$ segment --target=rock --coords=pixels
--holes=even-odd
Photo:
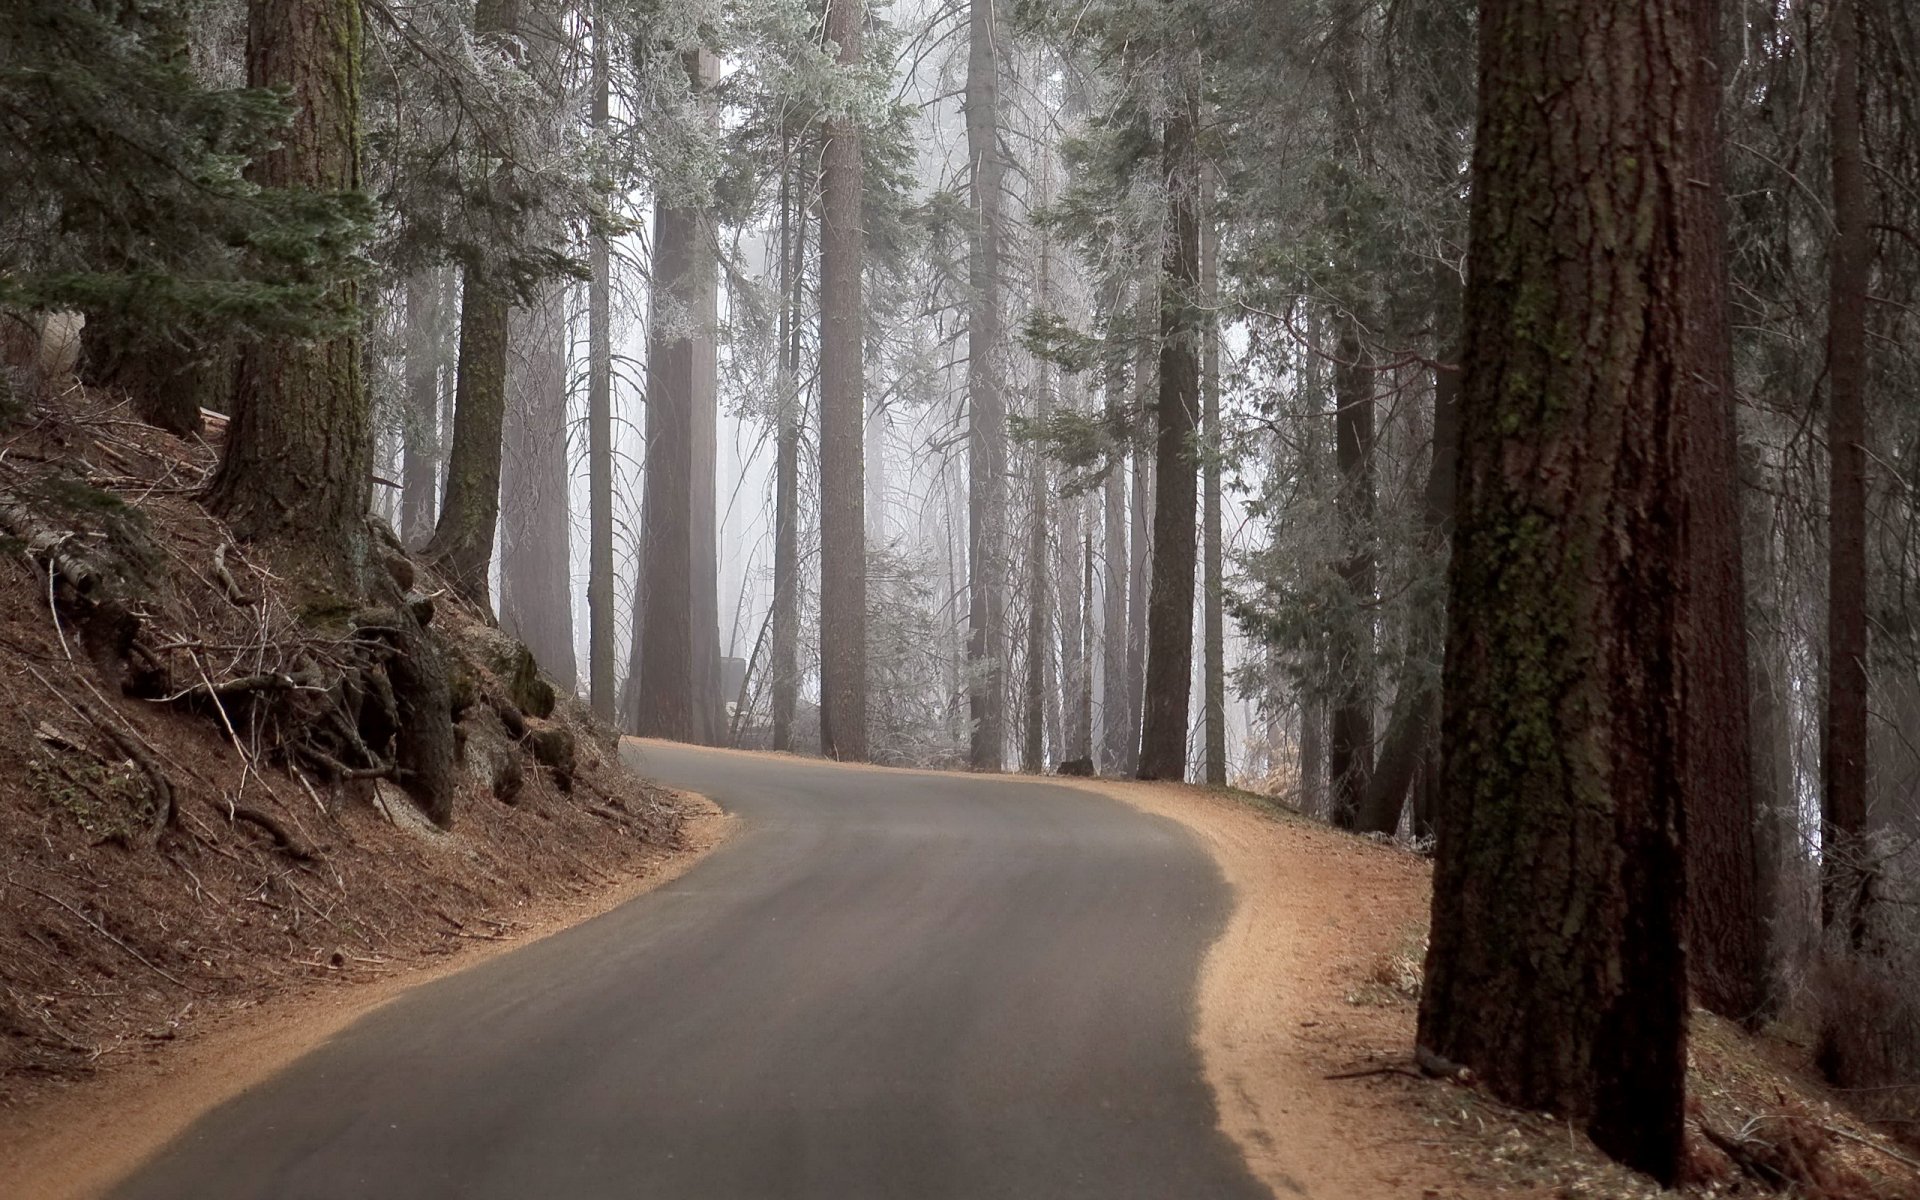
[[[1062,761],[1057,768],[1057,774],[1062,776],[1085,777],[1091,777],[1095,774],[1091,758],[1081,758]]]
[[[573,734],[561,725],[543,724],[529,729],[524,742],[537,762],[549,768],[561,790],[570,792],[576,768],[577,743]]]
[[[540,676],[538,666],[530,650],[522,643],[510,640],[491,666],[507,691],[508,698],[526,715],[544,720],[552,716],[556,701],[553,686]]]

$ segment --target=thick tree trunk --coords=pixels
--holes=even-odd
[[[1330,715],[1329,764],[1333,824],[1347,829],[1357,827],[1373,771],[1373,682],[1375,578],[1373,466],[1374,438],[1373,379],[1365,364],[1357,320],[1345,314],[1338,318],[1337,361],[1334,366],[1336,458],[1340,477],[1335,503],[1344,558],[1339,566],[1350,609],[1335,620],[1332,639],[1333,671],[1339,687]]]
[[[641,571],[646,597],[640,625],[640,673],[636,696],[635,733],[704,745],[718,743],[721,727],[717,616],[717,567],[714,534],[715,506],[716,266],[711,250],[712,230],[705,215],[664,201],[656,209],[653,269],[654,297],[648,349],[647,440]],[[706,57],[696,50],[687,55],[687,67],[696,92],[707,86]]]
[[[1139,778],[1184,781],[1186,773],[1192,676],[1193,620],[1197,550],[1197,467],[1195,451],[1201,404],[1200,389],[1201,325],[1196,316],[1201,292],[1201,161],[1198,148],[1200,85],[1198,56],[1190,53],[1183,64],[1179,106],[1166,116],[1163,135],[1163,170],[1168,186],[1170,236],[1162,273],[1152,574]]]
[[[1720,290],[1725,272],[1714,161],[1713,5],[1664,0],[1577,0],[1547,9],[1526,0],[1482,0],[1481,105],[1476,152],[1458,501],[1444,686],[1444,772],[1431,939],[1418,1030],[1423,1047],[1471,1068],[1496,1096],[1577,1119],[1605,1152],[1670,1183],[1682,1161],[1688,983],[1684,947],[1688,724],[1698,654],[1714,650],[1686,626],[1694,500],[1729,492],[1735,481],[1706,475],[1692,449],[1730,401]]]
[[[541,668],[570,693],[577,683],[574,654],[569,543],[570,519],[567,438],[567,334],[564,290],[556,283],[531,307],[513,312],[509,324],[512,397],[505,416],[500,533],[502,628],[530,648]]]
[[[1836,0],[1831,10],[1833,69],[1829,112],[1835,233],[1830,252],[1828,358],[1829,536],[1828,633],[1828,690],[1823,747],[1823,917],[1828,928],[1839,930],[1856,949],[1866,940],[1873,881],[1861,844],[1867,829],[1868,657],[1865,485],[1866,314],[1872,256],[1862,146],[1858,64],[1860,45],[1858,0]]]
[[[369,558],[364,520],[370,504],[372,433],[358,335],[344,334],[314,341],[266,340],[246,345],[240,353],[234,409],[221,462],[208,492],[208,505],[244,539],[270,541],[297,552],[331,581],[357,593]],[[250,176],[263,187],[333,192],[359,188],[360,121],[358,68],[362,34],[360,10],[355,0],[251,0],[247,55],[250,86],[289,88],[295,113],[274,147],[256,158]],[[345,305],[356,301],[354,284],[341,283],[338,298]]]
[[[798,376],[801,346],[800,313],[810,186],[794,196],[790,167],[782,179],[781,219],[782,295],[779,330],[780,334],[779,423],[776,435],[774,593],[771,620],[771,703],[772,749],[790,752],[798,686],[799,555],[799,459],[802,404]]]
[[[611,264],[609,240],[604,230],[595,228],[589,240],[588,347],[589,589],[589,697],[596,718],[610,724],[614,721],[617,696],[615,664],[616,624],[613,535],[613,506]],[[591,71],[593,129],[603,134],[610,123],[609,41],[604,4],[594,0]]]
[[[864,345],[862,202],[864,171],[860,129],[851,115],[836,114],[827,121],[823,168],[821,259],[821,635],[821,736],[824,756],[862,762],[868,757],[866,653],[866,558],[863,505]],[[827,36],[838,48],[839,65],[849,77],[860,62],[864,0],[827,0]]]
[[[969,605],[968,628],[969,707],[972,724],[969,759],[974,770],[998,771],[1004,760],[1007,643],[1006,618],[1006,406],[1002,359],[1004,338],[1000,272],[1005,164],[1000,145],[998,16],[994,0],[971,0],[965,111],[974,222],[969,257],[968,400],[969,422]]]

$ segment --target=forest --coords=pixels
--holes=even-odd
[[[1421,1065],[1574,1122],[1608,1155],[1667,1184],[1684,1176],[1689,1014],[1812,1029],[1820,1070],[1895,1134],[1920,1143],[1920,165],[1920,9],[1900,0],[16,0],[0,28],[0,430],[81,387],[218,458],[194,494],[245,555],[294,589],[286,628],[359,630],[352,652],[300,651],[203,684],[221,720],[243,700],[257,750],[335,781],[390,775],[434,823],[453,824],[464,678],[434,605],[497,627],[598,720],[631,735],[902,767],[1114,776],[1238,788],[1434,858],[1433,912],[1417,1021]],[[73,551],[40,494],[0,472],[0,536],[44,564],[45,605],[110,567]]]

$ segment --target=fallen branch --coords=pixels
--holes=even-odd
[[[213,572],[229,601],[237,606],[250,606],[258,602],[258,598],[242,589],[226,564],[226,554],[229,547],[229,543],[223,542],[216,547],[212,557]]]
[[[1417,1080],[1423,1081],[1428,1077],[1419,1072],[1404,1066],[1396,1065],[1389,1065],[1365,1069],[1324,1075],[1322,1079],[1331,1081],[1340,1080],[1348,1080],[1387,1075],[1396,1075],[1408,1077]]]

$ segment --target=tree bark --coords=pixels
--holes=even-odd
[[[1050,510],[1046,456],[1036,444],[1028,450],[1030,503],[1027,557],[1028,628],[1027,632],[1024,724],[1020,768],[1031,775],[1045,771],[1045,718],[1049,696],[1055,692],[1047,686],[1052,636],[1048,561]],[[1052,409],[1050,365],[1043,359],[1036,359],[1033,365],[1036,377],[1034,412],[1036,422],[1044,428]],[[1040,258],[1036,306],[1046,312],[1051,299],[1051,237],[1044,229],[1040,233]],[[1050,158],[1042,166],[1041,205],[1049,204]]]
[[[654,295],[647,368],[647,455],[643,497],[642,574],[646,599],[638,629],[641,646],[634,729],[642,736],[705,744],[717,744],[720,732],[714,460],[716,359],[716,283],[710,220],[699,211],[663,200],[656,208],[653,265]],[[685,62],[695,92],[703,91],[708,81],[703,52],[690,51]]]
[[[1131,724],[1128,714],[1128,614],[1130,559],[1128,544],[1126,456],[1116,446],[1103,485],[1103,595],[1101,628],[1102,650],[1102,737],[1101,770],[1110,773],[1123,772],[1129,752]],[[1116,355],[1109,360],[1104,390],[1111,420],[1122,407],[1126,384],[1124,367]],[[1119,322],[1116,298],[1109,320]]]
[[[1867,383],[1866,317],[1872,256],[1862,146],[1858,64],[1860,45],[1858,0],[1836,0],[1831,9],[1833,68],[1829,115],[1835,234],[1830,252],[1828,357],[1829,541],[1827,701],[1823,748],[1823,920],[1856,949],[1865,944],[1874,880],[1865,863],[1868,734],[1865,391]]]
[[[509,320],[511,400],[505,416],[500,533],[502,628],[527,646],[543,670],[570,693],[576,686],[571,593],[569,476],[567,446],[567,334],[564,289],[554,283],[533,307],[514,311]]]
[[[821,668],[821,734],[823,755],[833,759],[863,761],[868,757],[866,655],[866,565],[862,439],[864,427],[863,188],[864,172],[861,132],[852,114],[840,112],[829,117],[825,130],[821,249]],[[861,61],[862,0],[827,0],[827,38],[838,47],[837,62],[849,76]]]
[[[506,391],[509,297],[469,265],[463,280],[453,430],[441,514],[425,553],[443,572],[452,588],[467,601],[491,615],[489,576],[498,511]]]
[[[1365,364],[1358,322],[1351,314],[1337,317],[1338,337],[1334,368],[1336,460],[1340,477],[1335,503],[1343,557],[1339,567],[1350,609],[1335,619],[1332,638],[1333,672],[1339,682],[1330,717],[1329,764],[1333,824],[1350,830],[1357,827],[1373,771],[1374,642],[1373,629],[1376,577],[1373,468],[1374,430],[1373,379]]]
[[[1208,175],[1202,248],[1201,285],[1206,313],[1203,359],[1203,514],[1204,764],[1204,780],[1209,786],[1224,787],[1227,782],[1226,696],[1224,594],[1221,398],[1218,263],[1220,225],[1212,203],[1213,183]]]
[[[1197,549],[1197,490],[1196,433],[1199,426],[1201,327],[1198,317],[1201,267],[1201,161],[1199,153],[1200,70],[1196,52],[1189,52],[1182,63],[1178,106],[1166,116],[1163,133],[1163,171],[1167,181],[1170,231],[1162,273],[1152,572],[1139,778],[1182,781],[1186,774],[1192,677],[1193,619]]]
[[[358,592],[369,558],[365,518],[370,503],[372,436],[370,406],[362,383],[360,338],[351,333],[310,341],[271,339],[248,344],[240,351],[234,409],[221,461],[206,501],[243,539],[274,542],[299,554],[322,573]],[[252,0],[248,12],[248,81],[251,86],[288,88],[295,113],[276,146],[256,158],[250,176],[263,187],[332,192],[359,189],[361,17],[355,0]],[[354,283],[338,284],[338,302],[348,306],[358,300]]]
[[[400,538],[410,548],[418,550],[431,538],[436,514],[441,466],[439,416],[447,280],[441,270],[417,272],[406,284],[405,421],[403,432]]]
[[[1691,786],[1687,716],[1702,678],[1695,660],[1705,646],[1687,627],[1693,503],[1734,485],[1702,474],[1694,447],[1729,402],[1721,291],[1725,276],[1712,118],[1714,5],[1665,0],[1482,0],[1481,105],[1475,157],[1460,470],[1444,686],[1444,771],[1431,938],[1418,1030],[1422,1047],[1472,1068],[1496,1096],[1578,1120],[1606,1153],[1669,1183],[1683,1160],[1687,1005],[1685,815]]]
[[[1141,425],[1131,456],[1131,474],[1125,705],[1126,739],[1119,770],[1126,775],[1136,774],[1139,765],[1148,649],[1149,600],[1153,552],[1152,524],[1155,507],[1154,459],[1142,446],[1153,443],[1158,353],[1159,287],[1144,271],[1136,300],[1136,328],[1134,388],[1136,421]]]
[[[460,343],[452,439],[440,517],[425,553],[444,573],[451,587],[470,603],[491,615],[490,588],[491,559],[497,526],[508,365],[508,318],[512,303],[511,291],[488,263],[472,255],[463,265]],[[477,37],[514,36],[518,25],[518,0],[479,0],[474,28]],[[507,187],[511,167],[502,162],[488,186],[499,190]]]
[[[782,298],[779,322],[780,344],[779,410],[776,443],[774,593],[771,620],[771,703],[772,749],[783,752],[792,750],[792,730],[798,692],[799,543],[799,464],[801,417],[799,374],[801,339],[799,315],[802,301],[810,186],[793,195],[791,166],[783,173],[781,207]]]
[[[1006,622],[1006,403],[1002,361],[1004,339],[1000,263],[1005,165],[1000,145],[998,17],[994,0],[971,0],[965,110],[974,221],[969,254],[970,308],[968,334],[969,595],[968,640],[969,707],[972,724],[969,759],[974,770],[998,771],[1004,763],[1007,640]]]
[[[612,369],[610,246],[605,227],[595,227],[589,241],[588,449],[589,469],[589,699],[596,718],[611,725],[615,718],[617,698],[615,663],[616,624],[613,537]],[[603,137],[610,123],[610,35],[604,3],[594,0],[591,71],[593,129]],[[601,185],[610,196],[611,180],[602,180]]]

